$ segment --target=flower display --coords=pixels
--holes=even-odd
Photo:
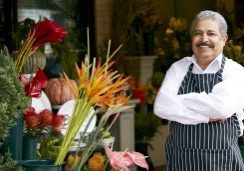
[[[53,21],[46,19],[44,20],[39,22],[35,24],[29,32],[27,37],[20,48],[15,58],[15,66],[14,64],[17,73],[20,74],[25,63],[28,57],[34,53],[37,49],[45,43],[52,42],[58,42],[62,40],[65,36],[67,33],[64,28],[60,26],[56,23]]]
[[[109,130],[111,126],[124,110],[128,110],[132,106],[126,106],[130,98],[126,92],[128,88],[128,82],[129,78],[122,75],[112,68],[115,62],[111,60],[121,46],[110,55],[110,41],[107,53],[104,63],[101,57],[97,61],[97,58],[90,59],[89,38],[89,33],[87,43],[88,41],[87,55],[80,65],[76,64],[75,67],[79,79],[77,80],[78,86],[73,86],[69,81],[69,85],[71,89],[76,95],[74,108],[68,124],[68,128],[67,128],[60,147],[59,146],[59,151],[54,164],[59,164],[63,162],[68,152],[68,148],[72,145],[75,137],[86,119],[90,116],[90,120],[99,113],[99,120],[95,128],[86,141],[86,146],[82,148],[82,153],[80,156],[80,160],[73,162],[73,166],[69,166],[71,170],[85,170],[89,168],[99,167],[103,170],[107,168],[105,164],[103,168],[103,159],[100,155],[93,155],[96,148],[103,146],[102,133]],[[86,135],[86,127],[80,138],[79,142],[83,142],[84,135]],[[80,148],[78,144],[76,155],[79,154]],[[68,76],[64,74],[65,78],[69,80]],[[113,118],[112,121],[108,118]]]
[[[50,42],[58,42],[67,34],[65,30],[57,24],[53,24],[50,20],[44,21],[39,22],[30,30],[26,39],[22,41],[21,47],[16,52],[11,58],[7,49],[7,48],[1,51],[1,71],[3,74],[0,82],[4,85],[1,85],[2,92],[1,90],[2,101],[0,101],[0,105],[2,110],[1,114],[4,118],[3,120],[1,117],[1,127],[2,135],[0,139],[3,143],[11,127],[15,128],[16,135],[22,134],[22,129],[17,130],[18,127],[13,127],[17,121],[21,121],[22,114],[28,105],[29,97],[40,97],[41,93],[41,89],[46,86],[46,78],[41,71],[38,72],[36,77],[29,81],[20,75],[25,64],[27,60],[43,43]],[[9,135],[9,143],[12,144],[12,147],[7,145],[9,152],[7,156],[0,155],[1,161],[1,169],[8,170],[12,170],[16,163],[14,165],[11,159],[9,153],[14,153],[13,146],[17,145],[19,146],[23,145],[14,140],[14,135]],[[43,122],[39,123],[36,116],[33,120],[29,118],[27,123],[31,125],[33,129],[40,125],[43,126]],[[46,33],[41,34],[43,30],[46,30]],[[45,36],[50,37],[47,40]],[[40,23],[46,23],[43,25]],[[22,85],[24,82],[24,86]],[[46,34],[51,33],[53,34]]]
[[[85,122],[88,116],[92,116],[91,119],[98,113],[101,115],[95,129],[89,137],[88,141],[80,157],[76,157],[71,167],[74,170],[82,170],[88,167],[90,162],[90,168],[96,165],[105,169],[106,165],[95,164],[99,161],[106,161],[97,154],[91,156],[96,148],[94,147],[102,146],[101,135],[104,130],[108,132],[111,126],[124,110],[128,110],[132,106],[126,106],[130,98],[126,92],[128,88],[127,81],[130,79],[112,68],[115,62],[111,60],[112,58],[120,48],[116,49],[114,53],[110,54],[110,43],[105,61],[101,58],[93,58],[92,61],[90,57],[89,40],[89,35],[88,38],[88,49],[84,61],[82,61],[80,65],[75,64],[75,69],[78,75],[77,86],[73,86],[66,74],[64,74],[69,86],[76,97],[74,109],[68,123],[68,126],[64,135],[56,150],[58,150],[57,156],[55,153],[55,164],[60,164],[64,162],[70,147],[74,142],[75,137]],[[47,84],[47,78],[40,68],[37,73],[29,79],[21,75],[22,69],[28,57],[36,51],[39,47],[48,42],[58,42],[62,40],[67,33],[62,27],[50,20],[39,21],[39,22],[33,26],[16,55],[14,59],[14,68],[25,88],[26,95],[29,97],[40,98],[42,90]],[[37,114],[36,110],[32,107],[25,109],[24,116],[25,132],[31,135],[38,135],[44,133],[59,133],[64,122],[65,118],[63,115],[57,115],[46,109]],[[133,161],[128,167],[138,163],[135,153],[128,153]],[[87,127],[80,137],[80,142],[82,141],[86,132]],[[112,117],[113,118],[112,122],[108,119]],[[79,145],[76,150],[79,151]]]
[[[24,120],[26,131],[29,134],[34,136],[35,135],[40,134],[45,132],[52,133],[60,133],[61,129],[62,125],[63,127],[65,116],[63,115],[57,115],[47,109],[44,110],[39,113],[36,113],[35,108],[31,107],[29,107],[25,112],[24,116]]]
[[[122,75],[117,73],[117,71],[113,71],[112,67],[114,63],[111,59],[114,55],[118,49],[110,56],[108,51],[106,60],[104,64],[102,64],[102,60],[100,58],[97,63],[96,58],[93,58],[93,62],[91,63],[89,51],[88,48],[88,53],[85,58],[84,62],[82,62],[80,69],[78,65],[76,65],[76,70],[79,77],[78,83],[78,87],[74,86],[70,83],[71,90],[76,94],[75,105],[74,109],[67,128],[65,136],[60,149],[60,152],[56,160],[56,164],[62,163],[67,153],[69,147],[73,141],[75,136],[86,119],[90,114],[95,114],[94,111],[95,108],[99,108],[104,110],[111,111],[122,109],[129,99],[125,92],[128,87],[126,83],[129,78],[126,78]],[[65,77],[69,80],[67,76]]]

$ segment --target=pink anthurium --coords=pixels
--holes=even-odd
[[[25,87],[25,91],[28,96],[31,97],[37,98],[41,96],[42,90],[44,88],[47,86],[47,78],[44,72],[39,68],[38,69],[38,70],[35,76],[30,80],[26,78],[22,75],[20,75],[20,79],[23,83]]]
[[[133,165],[137,165],[148,170],[149,167],[147,163],[146,162],[145,158],[146,158],[143,154],[136,152],[129,152],[125,151],[123,152],[113,151],[106,145],[104,145],[105,151],[110,163],[113,168],[119,171],[129,171],[129,168],[135,166]]]

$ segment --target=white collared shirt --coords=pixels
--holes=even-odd
[[[223,81],[219,83],[214,86],[211,93],[207,94],[206,92],[196,93],[192,93],[177,95],[180,85],[184,78],[188,70],[191,63],[195,63],[194,64],[192,72],[197,74],[212,73],[216,73],[220,68],[223,54],[221,54],[213,60],[208,66],[205,70],[202,70],[196,62],[195,56],[187,57],[183,58],[177,62],[173,63],[166,73],[165,78],[163,82],[155,100],[154,107],[154,113],[159,117],[184,124],[191,124],[208,123],[210,118],[227,118],[231,117],[236,112],[239,121],[241,130],[243,130],[243,125],[242,121],[244,118],[244,114],[243,110],[244,106],[244,68],[240,65],[232,60],[227,58],[225,64],[224,69],[222,75]]]

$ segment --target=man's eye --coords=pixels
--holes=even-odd
[[[197,35],[195,36],[200,35],[203,33],[197,32],[196,32],[192,35]]]
[[[213,33],[208,33],[209,36],[215,36],[217,34]]]

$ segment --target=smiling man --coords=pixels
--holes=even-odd
[[[165,78],[157,95],[154,106],[154,111],[156,115],[162,118],[170,120],[169,127],[169,134],[166,145],[167,171],[208,171],[212,170],[219,171],[244,171],[244,165],[238,145],[238,138],[243,132],[243,126],[242,121],[244,117],[243,111],[244,105],[244,69],[242,66],[223,55],[223,49],[228,38],[227,33],[227,24],[223,16],[216,12],[205,10],[196,15],[191,27],[192,49],[194,53],[191,57],[185,57],[174,63],[167,71]]]

